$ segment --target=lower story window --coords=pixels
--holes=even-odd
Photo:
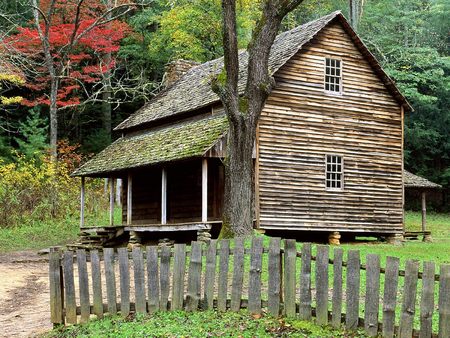
[[[343,157],[338,155],[330,155],[326,154],[326,188],[330,190],[336,189],[337,190],[343,190]]]

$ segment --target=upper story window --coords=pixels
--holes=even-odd
[[[343,157],[338,155],[330,155],[326,154],[326,188],[329,190],[343,190]]]
[[[342,93],[342,61],[337,59],[325,58],[325,91],[332,93]]]

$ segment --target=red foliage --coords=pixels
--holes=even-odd
[[[57,105],[61,107],[80,103],[83,93],[79,91],[81,83],[90,84],[100,81],[103,74],[116,66],[114,55],[120,48],[120,41],[132,31],[127,24],[118,20],[96,27],[86,32],[106,11],[105,6],[101,0],[85,0],[80,8],[80,18],[78,28],[74,23],[79,0],[56,0],[49,30],[49,41],[55,68],[61,72],[60,85],[57,96]],[[13,43],[16,49],[29,57],[42,62],[44,58],[42,43],[34,23],[30,23],[29,27],[20,27],[17,34],[11,37],[9,42]],[[26,85],[32,92],[32,97],[23,100],[23,105],[32,106],[42,104],[49,105],[48,92],[50,80],[49,74],[42,76],[31,76]],[[60,52],[69,45],[75,30],[75,36],[82,35],[69,53]],[[41,0],[40,5],[42,11],[47,14],[51,0]],[[107,64],[102,60],[107,53],[112,53],[112,60]],[[48,74],[47,69],[43,66],[35,70],[44,74]],[[45,31],[45,25],[42,20],[41,29]]]

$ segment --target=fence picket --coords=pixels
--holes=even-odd
[[[387,256],[386,263],[384,285],[383,308],[382,333],[383,337],[389,338],[394,337],[395,331],[395,313],[397,301],[397,294],[399,275],[399,258]]]
[[[51,248],[49,255],[49,275],[50,297],[50,301],[51,319],[52,323],[57,324],[64,323],[63,310],[63,300],[62,302],[63,293],[61,287],[61,283],[63,276],[61,275],[60,262],[60,256],[59,252],[55,248]]]
[[[121,301],[120,312],[123,317],[127,317],[130,312],[130,280],[129,267],[128,252],[127,248],[119,248],[118,251],[119,266],[120,278],[120,295]]]
[[[226,311],[227,290],[228,280],[229,257],[230,245],[229,240],[220,240],[219,259],[219,269],[218,290],[217,307],[219,311]]]
[[[81,315],[80,320],[81,323],[85,323],[89,320],[90,314],[89,288],[88,275],[86,259],[86,254],[85,250],[77,250],[76,252],[79,278],[80,306]]]
[[[406,261],[404,282],[403,299],[400,321],[399,330],[399,337],[401,338],[412,337],[413,333],[413,322],[414,318],[416,297],[417,289],[418,275],[419,265],[418,261],[412,260]]]
[[[195,241],[191,243],[191,249],[189,270],[188,283],[187,293],[186,300],[186,311],[195,311],[198,309],[200,300],[201,284],[202,258],[202,249],[201,242]]]
[[[261,314],[261,280],[262,264],[263,242],[263,237],[253,237],[251,251],[250,263],[249,282],[249,287],[248,296],[249,294],[248,305],[249,311],[254,314]]]
[[[244,238],[235,238],[235,244],[233,254],[233,275],[232,284],[231,307],[231,311],[238,311],[241,307],[241,300],[243,284],[244,270]]]
[[[144,268],[143,255],[142,251],[140,247],[133,247],[132,252],[132,256],[134,268],[134,273],[135,295],[135,307],[137,313],[147,313],[147,309],[145,291],[145,275]]]
[[[332,324],[334,328],[339,328],[341,324],[342,308],[342,274],[343,252],[343,248],[335,248],[333,258],[333,283],[332,306]]]
[[[186,244],[174,244],[174,265],[173,269],[172,292],[172,303],[171,310],[180,310],[183,308],[184,288],[185,265],[186,263]]]
[[[364,321],[366,334],[372,337],[378,336],[378,318],[379,308],[380,286],[380,257],[375,254],[368,254],[366,257],[366,285],[365,308],[365,317]]]
[[[269,246],[268,269],[268,312],[273,316],[278,316],[280,312],[281,283],[281,238],[271,238]]]
[[[213,309],[214,291],[216,270],[217,250],[217,240],[211,240],[208,245],[207,249],[206,258],[205,284],[204,293],[204,300],[203,305],[204,309]]]
[[[65,310],[66,322],[70,324],[77,324],[76,304],[75,291],[74,279],[73,264],[73,252],[71,251],[64,252],[63,261],[64,282],[65,300]]]
[[[422,285],[422,290],[420,310],[420,327],[419,338],[427,338],[432,337],[432,319],[434,307],[434,287],[435,265],[433,262],[423,262]]]
[[[284,301],[284,307],[285,315],[291,317],[296,316],[296,250],[296,241],[290,239],[284,241]]]
[[[163,246],[161,249],[160,272],[160,292],[161,296],[160,303],[160,311],[168,311],[168,303],[170,288],[170,266],[171,248],[169,247]]]
[[[300,286],[300,302],[299,315],[300,319],[305,320],[311,320],[312,309],[311,306],[312,301],[311,290],[311,243],[304,243],[302,247],[301,254],[301,263]]]
[[[158,250],[157,246],[149,246],[146,248],[147,264],[147,277],[148,299],[148,309],[149,313],[153,313],[159,309],[159,284],[158,261]]]
[[[91,275],[92,279],[93,297],[93,312],[99,319],[103,318],[103,309],[102,290],[101,273],[100,264],[100,260],[98,250],[93,250],[90,252],[91,264]]]
[[[329,251],[329,247],[324,245],[318,245],[317,248],[317,255],[315,268],[316,274],[316,317],[318,325],[328,325],[328,294],[329,284],[328,273]]]
[[[359,306],[360,284],[360,254],[358,250],[349,250],[348,253],[347,274],[346,287],[346,328],[350,330],[354,330],[358,327],[359,319]]]
[[[438,303],[439,307],[439,333],[438,337],[443,338],[450,337],[450,264],[445,264],[440,266],[440,272],[439,295],[439,299]]]
[[[113,315],[117,313],[116,289],[115,273],[114,264],[114,248],[103,248],[104,259],[104,263],[106,284],[106,291],[107,299],[108,313]]]

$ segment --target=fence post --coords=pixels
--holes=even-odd
[[[319,245],[317,248],[317,255],[315,268],[316,272],[316,317],[318,325],[328,325],[328,300],[329,280],[328,275],[329,253],[329,247],[324,245]]]
[[[147,273],[148,295],[148,309],[149,313],[153,313],[159,309],[159,285],[158,262],[158,248],[155,246],[149,246],[146,248],[147,262]]]
[[[425,338],[432,337],[432,319],[434,307],[434,289],[435,266],[434,262],[423,262],[422,287],[422,292],[420,310],[420,329],[419,338]]]
[[[342,277],[343,255],[343,248],[334,248],[333,267],[333,284],[332,307],[332,324],[334,328],[339,328],[341,324],[342,308]]]
[[[132,248],[132,256],[134,267],[134,273],[135,295],[135,309],[136,313],[147,313],[147,308],[145,292],[145,277],[144,268],[143,255],[140,247],[137,246]]]
[[[169,285],[170,275],[170,266],[171,248],[169,247],[163,246],[161,249],[160,272],[160,293],[161,297],[160,302],[160,311],[168,311],[168,306],[169,291],[170,287]]]
[[[86,259],[86,253],[84,249],[80,249],[76,251],[78,269],[79,281],[80,303],[80,307],[81,313],[80,322],[85,323],[89,320],[90,314],[90,307],[89,286],[88,275]]]
[[[231,311],[239,311],[241,304],[242,290],[243,286],[244,268],[244,238],[235,238],[235,243],[233,255],[233,271],[231,303]]]
[[[91,262],[91,272],[93,292],[93,312],[99,319],[103,318],[103,309],[102,290],[101,275],[100,264],[100,260],[98,250],[93,250],[90,252]]]
[[[70,324],[77,324],[76,304],[74,279],[73,266],[73,251],[65,251],[64,254],[63,264],[64,266],[64,279],[65,301],[65,306],[66,322]]]
[[[405,270],[403,298],[399,329],[399,338],[408,338],[412,337],[413,331],[413,322],[415,310],[415,305],[417,289],[418,275],[419,264],[418,261],[412,260],[408,260],[406,263]]]
[[[365,331],[369,336],[373,337],[377,336],[378,332],[378,318],[379,308],[380,286],[380,257],[375,254],[368,254],[366,257],[366,285],[365,308],[365,318],[364,322],[365,326]]]
[[[383,337],[389,338],[394,337],[395,329],[395,311],[396,307],[397,293],[399,273],[399,258],[395,257],[390,257],[388,256],[386,260],[386,264],[384,285],[383,308],[382,331]]]
[[[119,269],[120,275],[120,289],[121,301],[120,312],[123,317],[127,317],[130,312],[130,282],[129,261],[128,252],[127,248],[118,248]]]
[[[450,264],[440,265],[440,274],[439,297],[439,338],[443,338],[450,337]]]
[[[358,327],[359,319],[359,305],[360,283],[360,254],[358,250],[350,250],[348,253],[347,271],[346,296],[346,328],[350,330],[354,330]]]
[[[301,263],[300,286],[300,304],[299,313],[300,319],[305,320],[311,320],[311,311],[312,313],[311,304],[312,300],[311,291],[311,243],[304,243],[301,250]]]
[[[206,263],[205,280],[203,308],[207,309],[213,309],[214,291],[216,271],[217,249],[217,240],[211,240],[208,245],[207,249],[206,258]]]
[[[201,284],[202,258],[202,247],[201,242],[193,241],[191,244],[191,250],[189,270],[188,283],[186,299],[186,311],[196,311],[198,308],[200,300]]]
[[[296,314],[296,255],[296,241],[291,239],[285,239],[284,242],[284,303],[284,307],[285,315],[289,317],[294,317]]]
[[[263,237],[253,237],[252,241],[250,262],[249,283],[249,288],[248,293],[249,297],[248,302],[248,307],[250,312],[256,314],[261,314],[261,282],[262,264],[263,242]]]
[[[219,311],[226,311],[227,290],[228,282],[229,258],[230,244],[229,240],[220,240],[219,259],[219,269],[218,290],[217,307]]]
[[[61,286],[62,278],[60,267],[61,265],[60,252],[59,254],[58,248],[51,248],[49,255],[49,273],[50,295],[50,299],[51,321],[54,324],[64,324],[63,305],[63,301],[62,297],[63,291]]]
[[[106,285],[106,289],[108,309],[109,314],[114,315],[117,313],[116,285],[115,277],[114,260],[114,248],[103,248],[104,260],[104,264]]]
[[[174,258],[172,288],[172,303],[171,310],[179,310],[183,309],[184,287],[184,282],[186,259],[186,244],[174,244]]]
[[[281,252],[281,238],[271,238],[269,246],[268,263],[268,312],[273,316],[278,316],[280,311],[281,280],[280,271],[281,266],[280,262]]]

